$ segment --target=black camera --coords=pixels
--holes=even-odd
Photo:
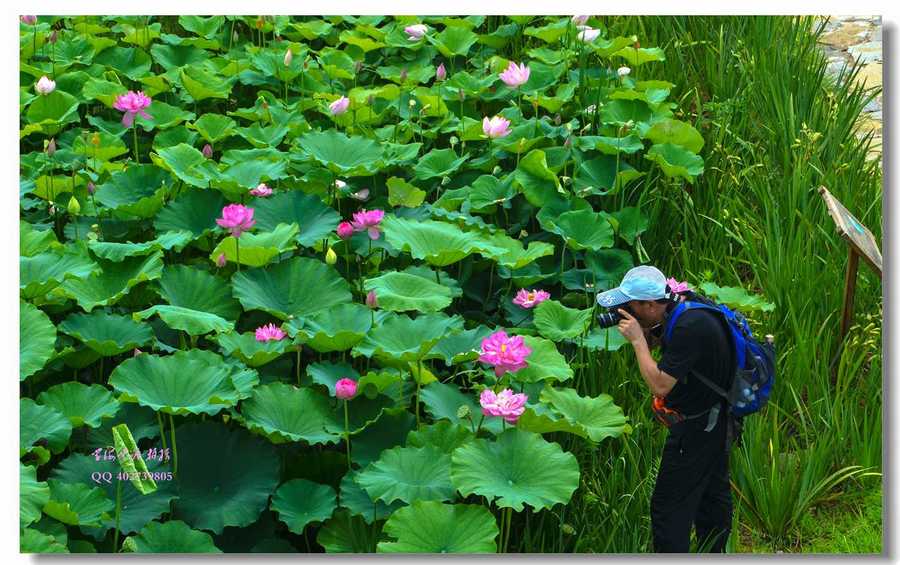
[[[609,328],[618,324],[624,317],[617,311],[619,307],[614,307],[608,311],[597,314],[598,324],[600,328]],[[627,310],[626,306],[621,309]]]

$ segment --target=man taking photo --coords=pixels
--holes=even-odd
[[[730,386],[736,363],[728,330],[715,314],[700,308],[686,311],[675,321],[670,340],[662,345],[662,356],[658,364],[651,355],[649,341],[656,343],[670,313],[686,297],[671,291],[662,272],[654,267],[644,265],[628,270],[619,287],[598,294],[597,303],[620,314],[619,331],[632,345],[644,380],[653,396],[653,409],[657,416],[669,429],[651,502],[651,519],[654,550],[658,552],[689,552],[691,529],[695,528],[698,542],[713,552],[723,552],[731,528],[733,508],[729,471],[729,425],[728,406],[717,393],[694,375],[699,373],[725,390]],[[691,292],[689,300],[706,301]]]

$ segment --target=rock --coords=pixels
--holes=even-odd
[[[882,87],[883,64],[879,63],[873,63],[864,66],[859,72],[856,78],[857,82],[862,83],[866,88],[877,87]]]
[[[870,31],[874,31],[872,27],[853,22],[844,24],[832,31],[824,34],[820,37],[820,42],[842,50],[846,50],[851,46],[860,43],[860,34],[866,36]]]
[[[848,52],[858,60],[864,63],[878,62],[882,62],[882,42],[874,41],[852,46],[848,48]]]

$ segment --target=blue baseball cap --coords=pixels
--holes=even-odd
[[[598,304],[608,309],[625,303],[631,300],[653,300],[670,297],[667,291],[667,284],[665,275],[655,267],[648,265],[643,265],[630,269],[624,276],[620,286],[598,294],[596,299]]]

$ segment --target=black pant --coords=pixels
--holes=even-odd
[[[698,542],[706,545],[708,552],[723,552],[731,527],[733,507],[730,485],[728,453],[726,448],[727,418],[723,411],[714,429],[709,432],[703,431],[707,419],[703,417],[673,425],[669,430],[651,503],[651,518],[654,552],[690,552],[690,530],[695,526]]]

